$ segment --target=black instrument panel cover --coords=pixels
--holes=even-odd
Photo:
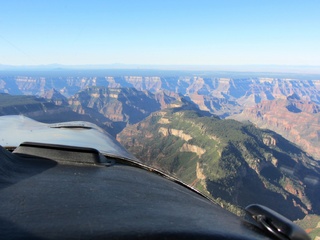
[[[120,164],[115,164],[108,167],[97,164],[60,163],[49,159],[23,158],[0,148],[0,239],[144,239],[268,239],[258,228],[245,222],[240,218],[230,213],[193,191],[187,188],[151,172],[136,167]]]

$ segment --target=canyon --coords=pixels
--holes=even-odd
[[[94,72],[60,71],[54,72],[32,72],[28,74],[12,72],[0,75],[0,92],[15,95],[32,95],[42,97],[59,106],[70,106],[74,112],[94,116],[89,112],[97,109],[96,121],[102,122],[106,129],[115,136],[128,124],[141,120],[152,112],[183,102],[188,102],[196,106],[200,109],[223,118],[232,118],[241,121],[250,121],[258,127],[272,129],[299,146],[311,156],[318,160],[320,159],[320,153],[317,147],[319,143],[320,76],[315,75],[284,74],[280,75],[264,73],[249,74],[239,73],[221,73],[159,72],[148,72],[140,71],[140,75],[132,75],[130,71],[119,72],[111,74],[107,70]],[[134,99],[125,100],[125,95],[134,89],[145,94]],[[113,89],[114,94],[105,95],[93,92],[95,87]],[[134,119],[124,112],[131,111],[136,112]],[[149,107],[149,109],[136,109],[137,104],[140,106]],[[116,91],[121,91],[120,98]]]

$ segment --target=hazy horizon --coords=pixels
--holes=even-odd
[[[219,71],[232,72],[256,72],[285,73],[308,74],[320,74],[320,66],[313,66],[291,65],[160,65],[130,64],[126,64],[116,63],[114,64],[94,64],[72,65],[55,64],[35,65],[6,65],[0,64],[0,71],[15,70],[52,70],[56,69],[67,70],[109,70],[148,70],[189,71],[202,71],[215,72]]]

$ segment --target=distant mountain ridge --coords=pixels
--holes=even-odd
[[[308,80],[265,77],[250,77],[244,78],[201,76],[188,75],[182,76],[134,76],[130,75],[114,76],[83,76],[79,75],[73,76],[47,76],[37,77],[25,75],[0,77],[0,92],[12,94],[30,94],[40,96],[51,89],[55,89],[67,98],[88,87],[95,86],[114,88],[121,88],[125,87],[134,88],[141,91],[148,91],[155,93],[160,90],[168,91],[188,97],[197,104],[202,109],[221,116],[227,116],[236,113],[240,113],[245,107],[254,105],[264,100],[271,100],[279,98],[285,98],[293,94],[295,94],[303,100],[311,101],[318,104],[320,103],[320,79]]]

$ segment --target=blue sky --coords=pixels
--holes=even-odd
[[[86,1],[76,0],[9,0],[0,0],[0,64],[15,65],[64,64],[70,65],[89,64],[111,64],[115,63],[132,64],[185,65],[245,65],[249,64],[304,65],[320,65],[320,1],[316,0],[216,0],[90,0]]]

